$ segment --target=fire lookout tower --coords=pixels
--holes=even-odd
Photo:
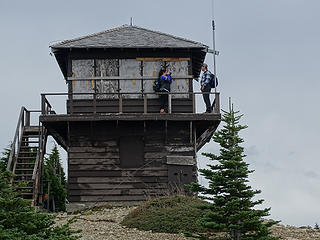
[[[70,202],[140,201],[152,197],[183,189],[184,184],[197,181],[197,170],[196,153],[209,140],[219,124],[221,118],[218,92],[211,93],[215,99],[213,114],[196,114],[195,96],[202,93],[193,91],[193,80],[199,78],[201,66],[209,49],[206,45],[174,36],[134,26],[125,25],[117,28],[71,40],[64,41],[50,46],[67,83],[68,89],[67,93],[42,93],[41,113],[39,117],[40,129],[30,126],[28,119],[24,120],[25,130],[34,130],[33,136],[39,134],[39,145],[35,146],[38,151],[36,162],[32,165],[33,173],[30,181],[33,187],[33,197],[35,204],[41,194],[41,173],[45,144],[47,135],[51,135],[68,152],[68,198]],[[153,82],[157,79],[160,69],[164,67],[172,73],[171,91],[168,95],[168,113],[163,114],[159,113],[160,106],[159,93],[153,92]],[[63,95],[67,96],[66,113],[60,114],[55,113],[48,100],[55,95]],[[28,147],[28,135],[20,134],[24,143],[17,144],[15,154],[21,153],[21,146]],[[8,163],[8,170],[19,165],[19,155]],[[25,172],[21,170],[22,179]],[[31,113],[26,110],[27,116]]]

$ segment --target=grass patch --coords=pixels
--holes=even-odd
[[[127,215],[124,219],[121,224],[129,227],[147,231],[151,230],[154,232],[176,233],[187,232],[194,233],[205,232],[205,229],[198,224],[197,221],[205,212],[197,208],[197,207],[208,203],[193,197],[178,195],[175,196],[163,197],[151,200],[143,203]]]

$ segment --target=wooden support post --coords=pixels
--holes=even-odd
[[[215,94],[215,100],[214,113],[215,113],[219,114],[220,112],[220,94],[221,93],[217,92]]]
[[[147,94],[143,94],[144,102],[144,114],[148,113],[147,112]]]
[[[22,134],[23,127],[25,126],[25,117],[26,117],[25,113],[26,109],[25,108],[22,114],[21,123],[20,127],[21,131],[20,129],[21,133]]]
[[[25,126],[30,126],[30,112],[26,110],[25,122]]]
[[[193,133],[192,135],[193,131],[193,124],[191,120],[190,122],[189,134],[190,136],[190,144],[192,144],[193,138],[192,139],[193,135],[192,137]]]
[[[168,94],[168,113],[171,114],[172,112],[172,103],[171,98],[172,96],[169,92]]]
[[[96,108],[96,91],[94,91],[93,96],[93,113],[96,114],[97,113]]]
[[[46,100],[45,95],[46,94],[41,94],[41,114],[45,114],[45,106],[46,104],[45,103],[45,98]]]
[[[168,122],[169,121],[165,120],[165,145],[167,143],[168,133]]]
[[[119,95],[119,113],[123,113],[123,101],[122,103],[123,97],[121,93]]]
[[[70,109],[69,110],[71,115],[73,112],[73,90],[72,81],[69,81],[68,84],[68,91],[69,95],[68,93],[69,103],[69,107]]]
[[[195,93],[192,93],[192,109],[194,115],[196,113],[195,102]]]

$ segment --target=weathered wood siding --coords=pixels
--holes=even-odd
[[[190,126],[189,122],[171,122],[170,124],[163,121],[133,122],[122,122],[118,123],[116,122],[74,123],[70,124],[70,137],[68,155],[68,197],[70,202],[97,201],[138,201],[147,199],[151,197],[165,195],[173,191],[184,191],[182,185],[196,180],[196,169],[195,156],[194,142],[190,144],[190,131],[185,130]],[[140,167],[122,167],[120,156],[120,139],[127,136],[138,136],[143,139],[143,158]],[[175,155],[179,162],[167,159]],[[187,157],[185,165],[183,163],[183,156]]]
[[[119,100],[102,100],[98,99],[96,102],[96,113],[119,113]],[[144,113],[144,104],[143,99],[123,99],[123,113]],[[192,106],[192,99],[172,99],[172,113],[192,113],[193,109]],[[85,114],[94,112],[94,102],[91,100],[73,100],[72,109],[72,113],[81,113]],[[160,109],[160,102],[158,94],[156,99],[148,99],[147,104],[147,113],[158,113]],[[70,101],[69,99],[67,102],[67,112],[71,114]]]
[[[91,80],[73,80],[72,89],[72,93],[93,93],[95,88],[97,93],[116,93],[112,95],[97,95],[99,99],[113,99],[118,98],[117,92],[130,93],[153,92],[153,84],[154,80],[150,79],[140,80],[134,78],[136,77],[147,76],[158,77],[159,72],[162,67],[166,67],[167,70],[171,72],[173,76],[186,76],[190,75],[189,63],[188,60],[165,61],[154,58],[150,58],[146,60],[141,60],[137,59],[76,59],[72,60],[72,76],[75,78],[84,78],[99,77],[116,76],[133,78],[129,80],[101,80],[95,82]],[[174,79],[171,88],[171,92],[175,92],[179,93],[191,91],[189,81],[189,79],[182,79]],[[88,95],[75,95],[73,99],[91,99],[93,98],[92,94]],[[138,94],[128,94],[123,96],[126,98],[142,98],[142,95]],[[178,94],[173,96],[173,98],[189,98],[190,94]],[[148,95],[148,98],[157,98],[157,96],[152,95]]]
[[[72,63],[72,76],[76,78],[78,77],[81,78],[89,78],[94,76],[94,67],[93,69],[94,64],[94,60],[92,59],[86,59],[82,60],[73,60]],[[94,93],[94,87],[93,82],[89,81],[79,81],[75,80],[73,81],[72,82],[72,92],[75,93]],[[87,94],[89,95],[75,95],[74,94],[73,99],[92,99],[94,95],[90,94]]]

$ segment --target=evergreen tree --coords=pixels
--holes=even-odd
[[[12,188],[9,183],[13,174],[8,171],[0,172],[0,239],[3,240],[71,240],[80,238],[75,235],[78,231],[71,230],[68,224],[61,226],[54,226],[54,220],[55,216],[40,212],[36,212],[34,208],[31,206],[30,201],[18,197],[18,193],[12,190]]]
[[[6,171],[7,165],[9,159],[10,151],[9,147],[7,148],[5,148],[1,154],[2,155],[0,159],[0,172],[2,172]]]
[[[315,224],[314,229],[319,230],[320,230],[319,226],[316,222]]]
[[[56,211],[65,211],[66,207],[65,203],[67,194],[66,187],[66,180],[64,171],[61,165],[61,161],[59,152],[56,145],[55,144],[51,152],[45,160],[44,169],[44,193],[48,193],[48,184],[50,184],[50,194],[49,192],[50,199],[53,199],[54,201]]]
[[[246,156],[244,153],[244,148],[239,144],[243,143],[243,139],[239,136],[239,132],[248,127],[238,124],[242,115],[238,115],[239,112],[233,110],[233,105],[229,102],[229,111],[223,111],[222,121],[224,125],[222,129],[216,132],[213,136],[213,140],[220,145],[220,154],[204,153],[203,155],[210,158],[215,164],[208,165],[209,169],[199,169],[200,173],[209,181],[209,186],[207,187],[194,183],[190,185],[191,191],[202,193],[202,198],[211,202],[210,206],[202,206],[203,209],[210,209],[209,213],[205,214],[200,220],[200,224],[205,227],[211,232],[223,232],[228,234],[227,239],[238,240],[266,240],[279,239],[270,236],[270,232],[268,228],[276,223],[275,221],[264,222],[263,217],[269,216],[270,207],[259,211],[253,207],[261,204],[264,200],[252,200],[253,197],[261,192],[260,190],[253,190],[248,184],[248,175],[254,171],[248,169],[248,164],[242,159]]]

